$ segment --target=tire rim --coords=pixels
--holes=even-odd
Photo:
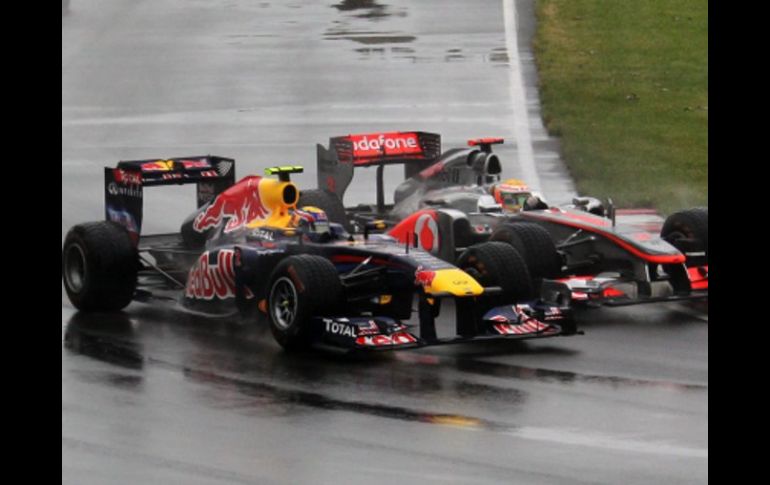
[[[75,293],[80,293],[85,285],[86,273],[86,259],[82,248],[77,244],[73,244],[66,250],[65,261],[65,280],[69,289]]]
[[[276,325],[282,330],[286,330],[294,324],[297,315],[298,297],[294,283],[287,277],[280,277],[273,285],[270,295],[270,308],[271,314]]]

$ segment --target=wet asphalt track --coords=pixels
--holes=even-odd
[[[708,306],[662,305],[597,311],[581,314],[586,336],[481,346],[463,345],[397,353],[356,360],[318,353],[297,356],[281,353],[264,325],[208,319],[135,303],[122,315],[78,315],[62,293],[62,483],[607,483],[705,483],[708,479]],[[499,150],[509,176],[522,175],[515,139],[510,67],[501,1],[349,1],[340,3],[301,1],[74,0],[62,21],[62,238],[71,224],[102,218],[102,166],[123,159],[212,153],[237,158],[239,176],[285,162],[305,164],[309,171],[296,181],[313,185],[314,144],[335,135],[373,130],[414,129],[442,132],[445,147],[462,145],[469,136],[502,135],[512,142]],[[537,119],[537,102],[528,101],[529,120],[541,187],[552,201],[567,201],[573,192]],[[194,204],[192,187],[147,190],[148,232],[174,230]],[[535,81],[527,42],[533,28],[530,2],[517,2],[524,81],[530,93]],[[359,174],[346,202],[369,200],[374,173]],[[387,180],[395,185],[399,174],[391,171]]]

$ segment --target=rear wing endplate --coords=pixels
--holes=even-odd
[[[388,132],[342,136],[330,138],[328,149],[320,144],[317,145],[317,165],[318,187],[333,192],[342,200],[345,192],[353,177],[354,168],[378,166],[378,201],[382,192],[381,180],[382,166],[402,163],[405,168],[405,178],[409,178],[432,164],[441,156],[441,138],[439,134],[423,132]]]
[[[105,216],[107,220],[113,221],[125,226],[136,244],[141,233],[143,213],[143,187],[173,185],[196,184],[196,195],[197,207],[201,207],[212,200],[220,193],[235,183],[235,159],[207,155],[164,159],[154,159],[131,161],[120,161],[116,168],[104,167],[105,181]]]

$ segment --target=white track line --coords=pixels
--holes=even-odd
[[[623,452],[664,455],[670,457],[708,459],[708,449],[704,448],[687,446],[666,442],[647,441],[630,438],[621,438],[603,434],[593,431],[574,429],[553,429],[533,427],[522,427],[508,433],[513,436],[532,440],[584,447],[588,447]]]
[[[503,7],[506,44],[509,60],[509,79],[510,93],[513,110],[513,116],[514,134],[516,139],[519,163],[522,170],[522,177],[534,190],[541,190],[540,180],[535,167],[528,112],[526,94],[519,51],[517,33],[517,17],[515,0],[502,0]]]

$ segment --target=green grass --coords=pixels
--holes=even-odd
[[[613,199],[618,207],[654,207],[665,213],[692,206],[707,205],[708,184],[708,3],[704,0],[537,0],[538,31],[534,43],[540,78],[544,121],[550,133],[561,137],[563,155],[581,194]]]

